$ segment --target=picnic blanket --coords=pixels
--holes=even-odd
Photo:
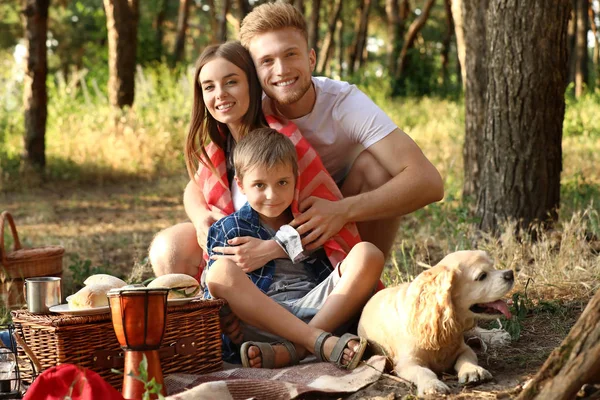
[[[385,356],[376,355],[352,371],[345,371],[329,363],[306,363],[281,369],[236,368],[203,375],[173,374],[164,377],[168,395],[167,400],[240,399],[275,400],[284,400],[293,399],[301,395],[309,393],[353,393],[378,380],[385,368]]]
[[[296,125],[291,122],[283,122],[272,116],[266,116],[267,121],[270,127],[287,136],[295,145],[298,157],[298,177],[296,185],[294,199],[291,206],[294,217],[300,214],[299,203],[305,199],[312,196],[334,201],[341,200],[343,197],[335,182],[325,168],[318,154],[310,144],[301,134]],[[234,208],[228,181],[225,155],[223,150],[211,142],[206,147],[207,153],[218,174],[218,177],[207,167],[200,163],[197,175],[197,180],[210,210],[217,210],[228,215],[234,213]],[[333,267],[343,260],[352,247],[361,240],[355,223],[348,223],[333,237],[325,243],[323,247]],[[207,261],[208,254],[204,254]]]

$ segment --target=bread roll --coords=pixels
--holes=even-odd
[[[168,299],[185,298],[195,297],[198,293],[200,289],[198,281],[190,275],[184,274],[167,274],[156,278],[146,286],[149,288],[167,288],[171,289],[169,292]]]
[[[119,288],[125,286],[126,282],[114,276],[106,274],[97,274],[89,276],[84,282],[84,285],[94,285],[98,284],[103,285],[107,285],[113,288]]]
[[[112,287],[105,284],[94,284],[86,286],[74,294],[67,298],[69,308],[74,310],[100,307],[104,306],[108,306],[108,299],[106,294]]]

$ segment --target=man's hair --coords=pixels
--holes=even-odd
[[[296,7],[281,0],[275,2],[262,4],[253,9],[242,21],[239,35],[241,43],[244,47],[248,48],[250,43],[255,36],[264,33],[289,28],[297,29],[305,38],[308,43],[308,38],[307,25],[303,15]]]
[[[294,145],[289,138],[273,129],[269,128],[258,128],[250,132],[237,142],[236,146],[233,152],[233,162],[236,175],[239,179],[243,179],[244,174],[250,170],[258,166],[262,166],[269,169],[281,164],[291,164],[295,178],[298,174],[298,166],[296,150]]]

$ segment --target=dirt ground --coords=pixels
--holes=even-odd
[[[91,260],[93,266],[102,266],[113,273],[127,278],[135,266],[139,269],[138,273],[146,276],[152,273],[147,266],[147,249],[154,234],[161,229],[186,219],[181,200],[185,176],[144,183],[91,189],[45,187],[20,193],[0,194],[0,211],[9,210],[13,215],[23,242],[30,247],[46,244],[61,244],[68,250],[65,262],[65,281],[69,279],[70,272],[67,267],[71,264],[74,256]],[[559,345],[575,322],[589,299],[554,299],[551,307],[536,307],[523,320],[520,338],[505,347],[479,352],[480,363],[494,375],[494,381],[468,388],[459,386],[455,376],[444,376],[444,380],[453,389],[453,394],[447,398],[461,399],[511,398],[515,396],[515,390],[528,379],[532,377],[553,349]],[[342,398],[349,399],[401,399],[413,397],[416,391],[393,377],[384,377],[376,383],[358,393]]]

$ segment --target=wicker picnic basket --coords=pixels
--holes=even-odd
[[[11,308],[20,306],[24,303],[23,294],[23,279],[31,277],[54,276],[60,276],[62,273],[62,265],[65,249],[60,246],[47,246],[32,248],[23,248],[20,242],[14,221],[10,213],[5,210],[0,216],[0,276],[0,294],[6,306]],[[14,244],[12,253],[6,250],[4,240],[4,231],[5,221],[9,224],[12,234]]]
[[[110,313],[86,316],[42,315],[35,315],[23,310],[12,311],[13,322],[22,329],[22,340],[18,340],[20,361],[22,365],[32,365],[26,361],[30,358],[37,367],[24,368],[21,372],[24,382],[30,382],[42,371],[57,364],[69,363],[92,369],[117,389],[121,389],[123,376],[112,372],[111,368],[123,371],[124,357],[113,329]],[[225,302],[221,300],[194,300],[187,304],[168,306],[166,332],[159,352],[163,374],[178,373],[201,374],[222,369],[222,355],[219,316],[219,310]]]

